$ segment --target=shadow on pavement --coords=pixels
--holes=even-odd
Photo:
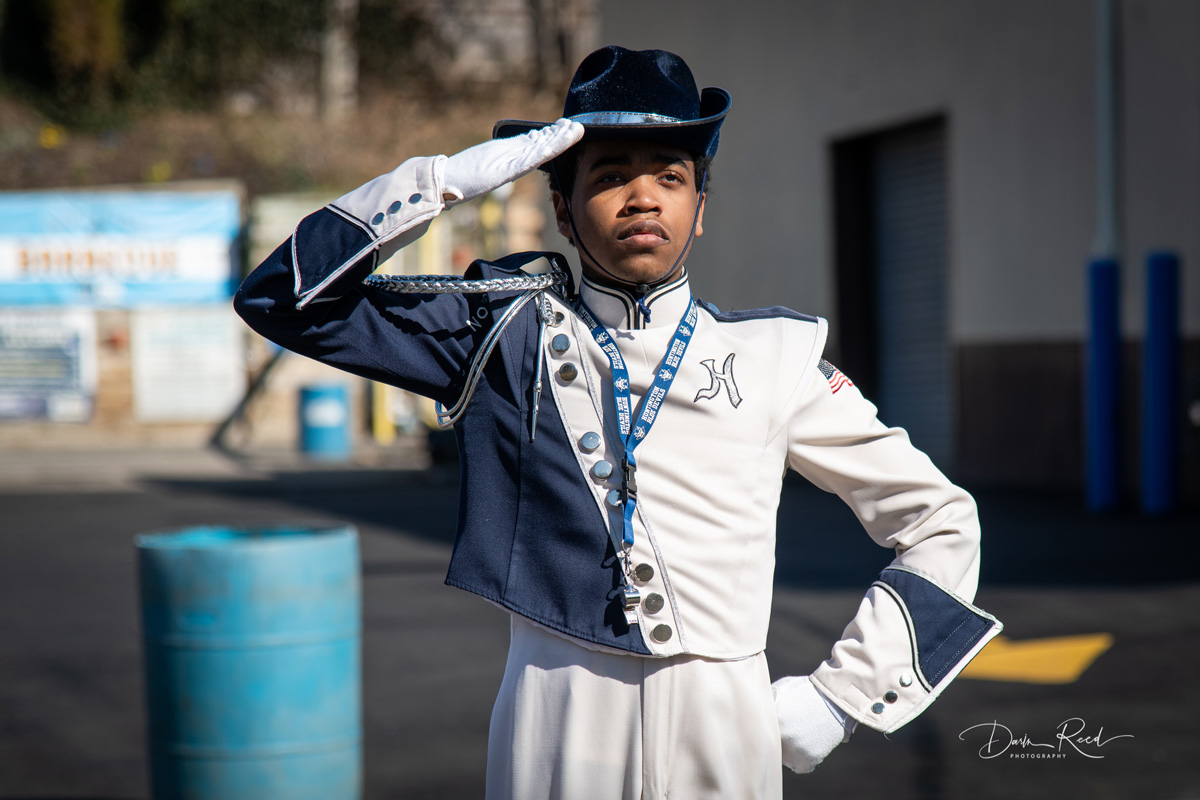
[[[1076,493],[1023,490],[983,489],[976,492],[984,534],[983,582],[991,584],[1079,587],[1090,586],[1138,586],[1161,583],[1193,582],[1200,578],[1200,511],[1192,508],[1169,516],[1146,517],[1131,508],[1108,514],[1094,514],[1084,510],[1082,498]]]
[[[975,491],[984,533],[983,582],[990,585],[1037,586],[1111,586],[1193,581],[1200,577],[1200,513],[1192,510],[1161,518],[1145,518],[1132,511],[1097,516],[1087,512],[1075,493],[986,488]],[[447,545],[454,544],[458,490],[457,467],[444,464],[425,470],[353,469],[317,469],[276,473],[266,479],[155,479],[147,483],[174,492],[282,501],[323,515]],[[868,585],[892,557],[892,552],[873,543],[841,500],[791,474],[784,483],[779,511],[776,584],[807,589],[858,588]],[[432,564],[381,566],[387,570],[428,572]]]
[[[446,544],[454,543],[458,497],[457,474],[440,468],[427,470],[354,469],[318,469],[280,472],[263,479],[154,478],[142,481],[144,485],[170,491],[242,499],[274,500],[301,508],[309,508],[325,517],[332,517]]]

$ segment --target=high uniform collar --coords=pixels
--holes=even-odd
[[[687,308],[691,296],[686,267],[677,279],[654,287],[646,294],[645,302],[651,313],[648,321],[638,304],[636,293],[631,290],[602,284],[586,276],[582,278],[579,296],[603,326],[614,329],[648,329],[675,326]]]

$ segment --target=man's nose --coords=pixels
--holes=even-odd
[[[641,175],[628,182],[626,187],[625,209],[626,213],[646,213],[660,210],[660,204],[658,199],[657,184],[653,175]]]

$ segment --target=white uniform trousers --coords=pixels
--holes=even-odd
[[[632,800],[744,798],[776,800],[782,796],[781,741],[765,654],[734,661],[716,661],[688,655],[665,658],[651,658],[590,650],[511,614],[512,638],[504,677],[491,718],[487,770],[487,800]]]

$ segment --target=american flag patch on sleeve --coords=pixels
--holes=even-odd
[[[819,363],[818,367],[830,385],[832,393],[836,393],[845,386],[854,386],[853,382],[843,373],[823,358]]]

